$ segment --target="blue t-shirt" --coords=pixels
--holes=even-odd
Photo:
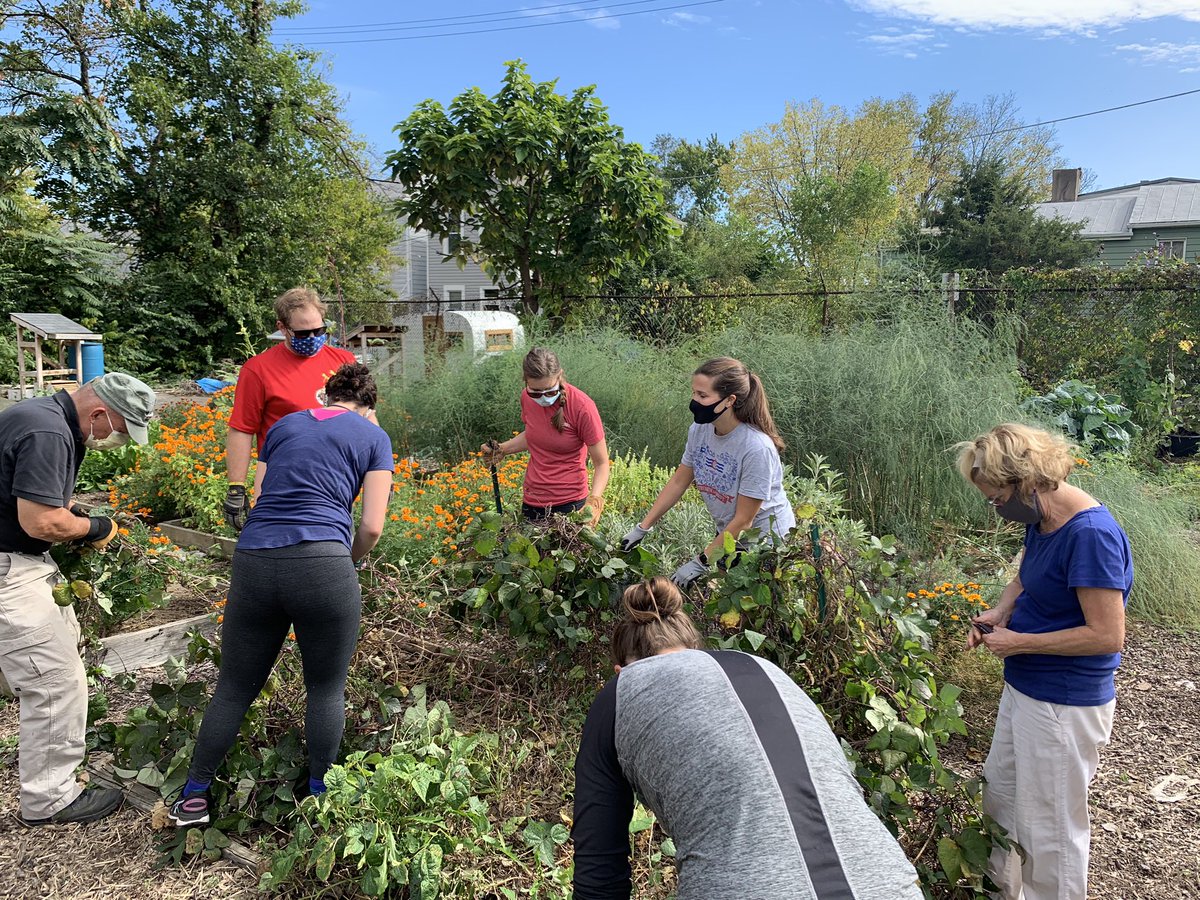
[[[252,509],[238,541],[238,550],[276,548],[312,541],[339,541],[351,547],[353,524],[351,510],[368,471],[393,471],[393,462],[390,439],[380,427],[351,411],[320,419],[308,410],[287,415],[272,426],[259,453],[259,460],[268,466],[260,497]]]
[[[1008,628],[1021,633],[1047,633],[1087,624],[1075,588],[1093,587],[1121,590],[1126,604],[1133,582],[1133,565],[1129,541],[1124,531],[1103,505],[1082,510],[1057,530],[1043,535],[1034,524],[1027,528],[1024,558],[1019,572],[1024,591],[1019,595]],[[1020,654],[1005,658],[1005,681],[1018,691],[1041,701],[1066,705],[1089,706],[1105,704],[1115,697],[1114,673],[1121,660],[1120,653],[1079,656]]]

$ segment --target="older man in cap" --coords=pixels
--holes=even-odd
[[[25,400],[0,413],[0,669],[20,704],[19,768],[21,817],[28,826],[93,821],[113,813],[121,804],[121,791],[83,788],[75,773],[83,760],[88,699],[85,671],[78,649],[80,630],[73,608],[56,605],[51,589],[64,579],[47,552],[53,543],[78,542],[103,551],[117,534],[117,524],[107,516],[89,516],[70,501],[85,450],[111,450],[131,440],[146,444],[148,420],[154,407],[154,392],[138,379],[114,372],[90,381],[73,394],[62,391],[52,396]]]

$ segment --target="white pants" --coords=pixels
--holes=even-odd
[[[83,789],[76,779],[76,769],[83,762],[88,698],[85,671],[78,650],[80,630],[73,608],[57,606],[52,597],[52,586],[63,578],[49,557],[0,552],[0,668],[19,703],[19,748],[20,802],[23,817],[30,819],[47,818],[73,802]]]
[[[1005,900],[1086,900],[1090,837],[1088,787],[1098,767],[1100,749],[1109,743],[1115,700],[1100,706],[1072,706],[1038,701],[1006,685],[1002,695],[992,744],[984,769],[983,807],[1027,853],[1023,865],[1019,853],[997,849],[990,860],[991,874]]]

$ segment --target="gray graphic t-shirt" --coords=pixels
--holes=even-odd
[[[795,517],[782,485],[783,469],[778,451],[769,437],[753,426],[743,423],[725,436],[717,435],[712,423],[691,425],[681,462],[694,470],[694,482],[716,524],[718,533],[724,531],[735,514],[738,495],[764,501],[752,525],[765,537],[772,532],[783,537],[795,526]]]

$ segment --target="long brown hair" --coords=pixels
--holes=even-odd
[[[737,395],[732,410],[739,421],[752,425],[770,438],[778,450],[782,451],[785,446],[771,415],[765,390],[759,377],[749,371],[744,364],[734,358],[722,357],[709,360],[700,366],[693,374],[706,376],[712,379],[714,391],[722,398],[732,395]]]
[[[679,590],[668,578],[657,576],[626,588],[623,594],[624,617],[614,628],[610,645],[610,655],[615,665],[623,666],[640,659],[649,658],[673,646],[701,650],[704,641],[694,623],[683,609],[683,596]]]
[[[562,375],[562,367],[556,354],[547,348],[534,347],[525,355],[522,365],[523,375],[526,380],[549,378]],[[561,433],[564,428],[564,416],[567,400],[566,382],[560,378],[560,395],[555,405],[556,409],[551,421],[555,428]]]

